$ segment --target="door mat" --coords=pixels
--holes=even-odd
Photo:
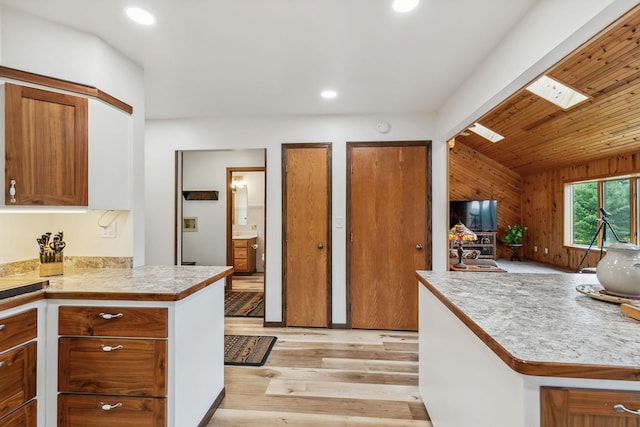
[[[224,365],[254,366],[263,366],[267,359],[273,347],[277,340],[276,336],[258,336],[236,335],[225,335],[224,355]]]
[[[264,317],[264,292],[232,291],[227,291],[225,294],[225,317]]]

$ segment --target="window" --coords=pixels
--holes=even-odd
[[[618,177],[612,179],[571,183],[565,186],[565,242],[569,245],[591,245],[599,247],[604,243],[605,247],[620,240],[637,243],[638,216],[637,191],[640,178]]]

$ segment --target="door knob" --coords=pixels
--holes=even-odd
[[[416,249],[420,251],[421,249],[422,251],[423,247],[421,244],[417,244],[416,247]]]
[[[320,242],[319,244],[318,242],[317,248],[320,249],[320,250],[324,248],[324,246],[322,242]]]

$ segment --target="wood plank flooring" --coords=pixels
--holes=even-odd
[[[356,426],[433,427],[418,393],[418,333],[389,331],[293,328],[263,328],[263,319],[249,318],[225,318],[225,334],[274,335],[279,338],[264,367],[225,366],[226,397],[207,427],[256,427],[299,426],[303,427]],[[243,290],[242,281],[234,277],[233,289]],[[257,290],[257,283],[246,283],[251,290]]]

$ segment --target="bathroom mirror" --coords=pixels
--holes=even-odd
[[[234,200],[234,224],[239,225],[247,225],[247,217],[248,195],[248,190],[246,186],[238,186],[233,194]]]

